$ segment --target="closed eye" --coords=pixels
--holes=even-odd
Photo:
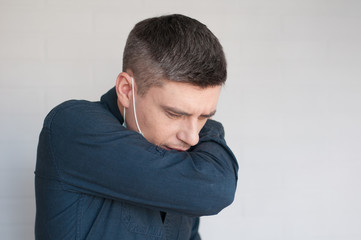
[[[179,118],[183,116],[183,115],[178,114],[166,111],[166,113],[168,116],[169,117],[173,119]]]
[[[210,119],[215,115],[216,111],[215,109],[214,111],[209,114],[203,114],[199,117],[205,119]]]
[[[211,116],[201,116],[200,115],[199,120],[206,120],[211,119]]]
[[[178,109],[166,106],[162,106],[163,111],[165,112],[167,116],[174,119],[184,117],[188,117],[193,115],[191,114]],[[215,115],[216,111],[217,110],[215,110],[208,114],[203,114],[198,117],[200,120],[204,120],[212,118]]]

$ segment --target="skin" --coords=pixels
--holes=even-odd
[[[180,151],[185,151],[199,142],[199,133],[207,120],[215,114],[218,100],[221,90],[221,86],[202,88],[190,84],[164,80],[163,86],[156,86],[152,87],[143,95],[138,95],[136,85],[134,81],[136,111],[139,127],[146,139],[150,142],[168,150],[174,149]],[[131,75],[125,72],[119,74],[116,83],[116,88],[118,100],[118,108],[124,118],[124,107],[126,110],[126,120],[127,128],[131,130],[138,131],[134,117]]]

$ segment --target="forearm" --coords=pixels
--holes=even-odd
[[[56,158],[52,159],[57,166],[60,180],[72,191],[77,191],[100,196],[117,200],[123,200],[167,211],[172,211],[195,216],[215,214],[228,205],[233,201],[236,184],[238,167],[235,158],[223,139],[223,129],[219,123],[211,122],[200,132],[200,143],[188,152],[166,151],[148,142],[137,133],[125,129],[117,123],[104,122],[105,117],[95,118],[99,113],[87,113],[95,116],[82,116],[81,121],[70,126],[62,124],[68,120],[61,118],[55,119],[55,123],[47,126],[53,129],[45,131],[41,139],[42,145],[50,144],[50,148]],[[87,119],[98,119],[89,123]],[[94,125],[103,127],[93,128]]]

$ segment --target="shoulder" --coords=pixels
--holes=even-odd
[[[52,109],[46,117],[44,121],[44,127],[51,129],[57,126],[66,125],[70,127],[72,126],[85,124],[92,121],[97,118],[105,119],[106,118],[111,119],[115,119],[107,108],[99,102],[92,102],[84,100],[70,100],[65,102],[64,102]],[[96,116],[96,118],[93,117]]]

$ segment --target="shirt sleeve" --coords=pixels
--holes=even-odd
[[[209,120],[201,131],[199,143],[187,152],[167,151],[150,143],[138,133],[125,129],[111,113],[102,107],[94,108],[92,104],[84,101],[70,101],[56,108],[47,116],[40,137],[38,149],[38,174],[58,179],[62,184],[64,190],[84,193],[116,200],[128,201],[137,204],[166,211],[172,211],[193,216],[214,215],[233,202],[236,187],[238,166],[236,159],[224,140],[224,131],[221,123]]]

